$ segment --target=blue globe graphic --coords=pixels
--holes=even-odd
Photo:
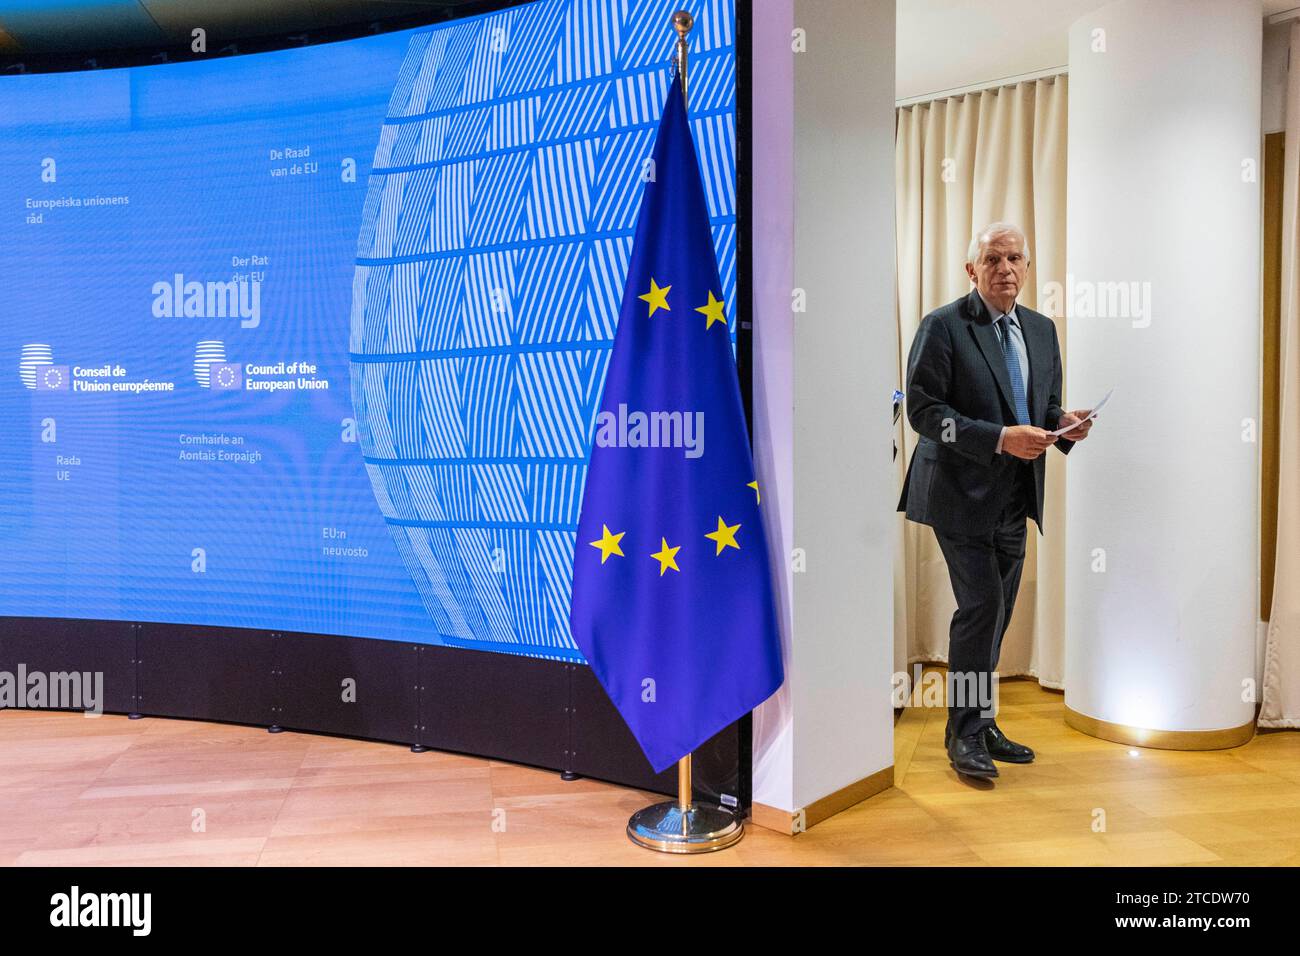
[[[380,511],[431,620],[430,642],[580,662],[568,625],[573,554],[590,442],[616,324],[643,184],[642,176],[668,85],[669,16],[676,7],[652,0],[545,0],[413,35],[376,148],[362,215],[350,320],[351,390],[362,456]],[[710,0],[693,33],[692,116],[729,317],[735,315],[734,61],[732,0]]]

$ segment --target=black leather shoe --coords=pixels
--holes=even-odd
[[[951,737],[947,750],[951,765],[959,774],[977,778],[994,778],[999,774],[983,741],[983,736],[980,732],[963,737]]]
[[[1013,763],[1029,763],[1033,761],[1035,756],[1033,751],[1028,747],[1013,741],[1006,737],[994,722],[985,728],[980,735],[983,743],[989,755],[995,760]]]

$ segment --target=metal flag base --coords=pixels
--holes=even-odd
[[[638,845],[662,852],[687,854],[709,852],[724,849],[737,843],[744,834],[743,823],[730,811],[725,808],[693,803],[684,809],[677,801],[667,801],[640,810],[630,818],[627,828],[628,837]]]
[[[658,803],[632,814],[627,827],[627,834],[635,844],[660,852],[690,854],[709,852],[724,849],[737,843],[744,834],[743,823],[737,815],[724,807],[695,803],[693,799],[692,761],[690,753],[678,761],[678,800]]]

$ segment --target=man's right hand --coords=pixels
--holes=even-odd
[[[1017,425],[1008,427],[1003,440],[1003,452],[1025,460],[1035,460],[1057,441],[1057,437],[1045,430],[1031,425]]]

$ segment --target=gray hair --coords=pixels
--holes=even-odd
[[[988,224],[973,237],[968,248],[966,261],[973,266],[978,260],[981,248],[986,241],[995,236],[1006,234],[1014,235],[1020,238],[1025,254],[1027,264],[1032,261],[1028,246],[1027,238],[1022,229],[1012,223],[999,221]]]

